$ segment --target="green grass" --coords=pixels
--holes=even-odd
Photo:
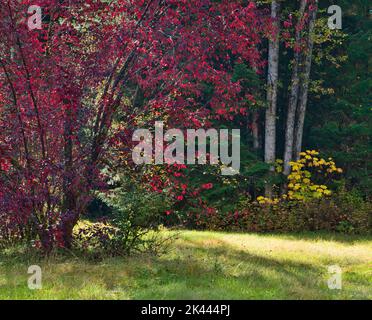
[[[372,299],[372,238],[323,234],[277,235],[238,234],[209,232],[183,231],[171,245],[167,253],[158,257],[145,255],[126,258],[112,258],[97,262],[75,257],[52,256],[47,259],[42,259],[9,251],[0,254],[0,299]],[[43,290],[32,291],[27,288],[27,268],[33,264],[41,265],[43,272]],[[330,290],[327,286],[327,266],[337,264],[343,269],[343,290]]]

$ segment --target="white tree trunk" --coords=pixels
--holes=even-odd
[[[265,162],[272,165],[275,161],[276,155],[276,120],[277,106],[278,84],[279,53],[280,25],[280,20],[279,16],[280,8],[280,4],[274,0],[271,5],[271,16],[274,21],[274,27],[276,32],[272,39],[269,40],[268,63],[267,95],[267,107],[265,117]],[[267,197],[272,197],[272,187],[270,183],[266,184],[265,192]],[[274,172],[274,166],[271,166],[270,170]]]
[[[304,61],[304,70],[303,74],[301,78],[301,82],[299,102],[297,114],[297,124],[295,130],[294,160],[298,160],[302,147],[304,125],[308,96],[309,83],[312,63],[312,56],[314,43],[314,39],[313,35],[315,27],[316,20],[318,7],[311,13],[309,23],[309,31],[307,43],[307,50],[306,55]],[[317,7],[318,2],[317,0],[315,2]]]
[[[290,163],[293,159],[294,133],[296,113],[299,91],[299,85],[300,80],[299,78],[300,54],[299,50],[294,50],[294,56],[292,73],[290,94],[287,115],[285,138],[284,165],[284,174],[287,175],[290,173]],[[301,25],[305,10],[307,1],[305,0],[301,0],[298,21],[296,27],[295,40],[296,44],[300,44],[301,38],[301,31],[300,25]]]

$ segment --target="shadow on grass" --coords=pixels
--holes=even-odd
[[[110,258],[95,262],[83,257],[53,256],[46,259],[30,255],[20,255],[19,251],[0,253],[0,268],[5,267],[12,277],[18,277],[15,286],[23,288],[26,274],[22,275],[25,264],[39,261],[45,270],[45,286],[50,294],[63,299],[69,298],[82,299],[98,298],[133,299],[323,299],[331,299],[338,296],[326,288],[324,277],[325,269],[320,265],[312,264],[311,260],[304,262],[298,262],[291,260],[279,259],[261,254],[254,254],[235,247],[218,237],[210,238],[202,236],[202,243],[190,237],[180,239],[167,254],[158,257],[146,255]],[[369,238],[354,237],[345,237],[337,238],[337,235],[318,234],[296,234],[274,235],[279,239],[302,240],[312,241],[316,240],[341,241],[349,244],[369,240]],[[357,279],[352,281],[366,291],[365,286]],[[271,235],[261,235],[266,238]]]
[[[197,247],[186,245],[178,245],[178,250],[184,252],[184,256],[173,259],[169,257],[157,258],[153,261],[155,266],[161,266],[161,268],[154,271],[150,280],[153,285],[147,292],[142,292],[138,295],[134,294],[134,298],[149,299],[153,296],[156,298],[183,299],[282,299],[319,297],[319,292],[324,285],[320,284],[321,270],[305,263],[298,263],[291,261],[283,261],[283,262],[238,250],[226,245],[222,247]],[[137,274],[137,281],[149,282],[148,274],[142,271]],[[321,294],[319,298],[325,298]]]

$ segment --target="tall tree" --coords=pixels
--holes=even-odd
[[[302,146],[304,123],[305,117],[308,98],[309,85],[311,69],[312,62],[312,58],[314,42],[314,32],[317,14],[318,6],[318,0],[315,0],[314,3],[310,9],[309,25],[308,29],[307,44],[305,50],[303,54],[303,64],[302,62],[303,71],[301,75],[300,93],[297,112],[297,120],[295,130],[294,143],[294,147],[293,156],[295,160],[299,159]]]
[[[297,23],[295,29],[294,58],[292,62],[292,74],[290,88],[290,93],[288,106],[287,110],[286,127],[285,135],[284,166],[284,174],[287,175],[290,173],[290,163],[293,158],[294,132],[296,112],[298,100],[300,81],[299,74],[299,70],[301,58],[301,35],[305,21],[304,17],[307,1],[308,0],[301,0]]]
[[[38,0],[44,15],[48,17],[48,23],[44,20],[42,30],[29,30],[22,20],[30,4],[29,0],[8,0],[0,2],[0,191],[0,223],[12,223],[15,228],[31,227],[45,251],[57,244],[66,247],[70,247],[73,227],[84,212],[92,196],[91,190],[102,187],[101,171],[117,137],[117,131],[124,127],[127,134],[136,129],[133,123],[141,116],[131,103],[134,93],[140,91],[144,97],[143,109],[159,118],[163,117],[173,124],[187,127],[210,112],[225,114],[234,106],[244,105],[246,99],[240,95],[241,85],[232,81],[232,57],[240,57],[238,62],[246,62],[252,67],[262,65],[258,49],[267,17],[260,13],[253,1],[169,0],[125,0],[109,2],[105,0]],[[213,88],[206,107],[201,103],[207,82]],[[120,113],[123,123],[114,127]]]
[[[276,155],[276,128],[278,85],[279,52],[280,36],[280,3],[274,0],[271,4],[271,17],[273,20],[273,27],[275,31],[272,38],[269,41],[268,60],[267,93],[267,107],[265,117],[265,162],[272,165],[275,161]],[[272,185],[268,182],[266,185],[266,195],[271,198],[272,195]],[[271,166],[271,171],[274,171],[274,166]]]

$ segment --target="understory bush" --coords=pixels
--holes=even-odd
[[[287,177],[283,175],[283,161],[279,159],[275,161],[275,176],[281,176],[280,184],[273,184],[272,192],[266,197],[262,195],[256,198],[248,191],[237,194],[233,192],[226,193],[219,197],[220,202],[214,202],[214,206],[208,206],[192,208],[178,216],[180,223],[190,228],[199,228],[226,231],[232,230],[260,232],[282,232],[315,231],[320,230],[347,233],[366,233],[370,231],[371,209],[371,203],[356,192],[348,192],[341,176],[343,170],[337,167],[335,161],[331,158],[323,158],[317,150],[307,150],[300,153],[300,159],[290,162],[291,172]]]
[[[275,204],[262,204],[246,200],[239,203],[239,208],[233,213],[226,213],[216,210],[207,212],[200,214],[194,213],[190,215],[189,224],[199,228],[211,230],[259,232],[290,232],[313,231],[326,231],[359,234],[371,233],[371,219],[372,205],[355,194],[343,191],[336,194],[331,198],[314,199],[304,202],[282,202]]]
[[[75,231],[75,246],[79,249],[97,254],[110,255],[129,255],[136,252],[146,252],[157,253],[163,249],[168,239],[158,233],[162,226],[162,221],[167,203],[167,199],[165,195],[158,193],[151,192],[134,183],[120,179],[120,181],[116,181],[117,186],[106,193],[98,196],[105,205],[110,208],[110,217],[107,219],[103,217],[98,222],[83,222],[79,224]]]

